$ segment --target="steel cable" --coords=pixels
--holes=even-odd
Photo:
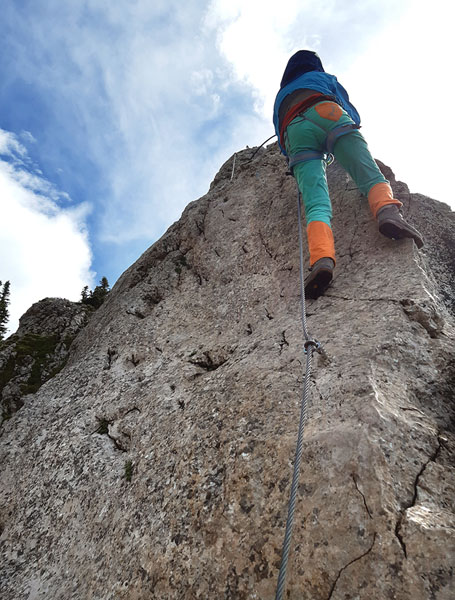
[[[282,600],[285,586],[286,574],[291,542],[295,511],[300,471],[300,467],[303,448],[303,437],[305,426],[307,419],[307,401],[310,379],[312,357],[314,350],[320,351],[321,347],[320,344],[311,338],[307,330],[304,285],[302,220],[301,207],[300,192],[298,192],[298,215],[299,237],[300,273],[301,315],[303,332],[305,340],[304,347],[304,351],[306,354],[306,366],[301,405],[299,426],[290,496],[284,541],[282,551],[280,568],[277,585],[275,600]]]

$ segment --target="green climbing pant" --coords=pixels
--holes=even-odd
[[[295,118],[286,129],[285,140],[287,154],[291,156],[304,151],[324,151],[327,134],[333,129],[342,125],[353,124],[352,118],[337,104],[333,102],[322,101]],[[382,174],[371,155],[366,142],[359,130],[354,130],[338,138],[334,146],[333,153],[336,159],[350,175],[362,194],[367,196],[371,188],[379,183],[389,183]],[[331,226],[332,211],[326,176],[326,164],[324,160],[312,159],[295,165],[293,171],[303,198],[307,225],[313,221],[320,221]]]

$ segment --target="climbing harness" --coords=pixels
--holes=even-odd
[[[328,133],[325,144],[328,153],[332,154],[335,143],[340,137],[353,131],[353,130],[360,129],[360,125],[355,124],[351,124],[341,125],[333,129]]]
[[[292,175],[294,166],[300,163],[312,160],[325,160],[328,166],[333,162],[334,158],[333,151],[336,141],[342,136],[360,128],[360,126],[353,123],[336,127],[327,133],[323,151],[307,150],[291,155],[287,157],[289,170]],[[305,120],[310,122],[317,127],[326,133],[325,129],[313,120],[301,113],[299,114],[300,120],[298,121],[293,121],[288,127],[301,122]]]
[[[300,267],[301,316],[303,333],[305,340],[303,345],[306,358],[306,365],[301,406],[300,417],[291,488],[285,534],[282,551],[281,562],[277,585],[275,600],[282,600],[284,591],[287,566],[289,556],[293,525],[298,487],[301,460],[303,448],[303,437],[305,426],[307,419],[307,400],[309,389],[311,370],[312,356],[314,351],[326,356],[321,344],[310,336],[307,328],[304,286],[304,267],[302,229],[301,196],[299,189],[298,191],[297,201],[298,207],[299,245]]]
[[[293,167],[297,164],[311,160],[325,160],[328,166],[333,163],[334,158],[333,154],[327,154],[323,152],[315,151],[308,150],[297,153],[293,155],[288,158],[288,165],[290,173],[293,175]]]
[[[311,160],[325,160],[328,166],[334,161],[333,148],[335,143],[341,136],[351,132],[352,130],[359,129],[361,125],[351,124],[347,124],[336,127],[328,133],[325,142],[325,151],[321,152],[311,150],[303,151],[288,157],[288,165],[290,173],[293,174],[293,167],[297,164]],[[250,162],[264,145],[276,136],[276,133],[268,138],[259,146],[255,150],[246,162]],[[235,169],[237,152],[234,156],[230,180],[232,181]],[[308,120],[321,129],[323,129],[320,125],[302,114],[300,116],[301,120]],[[302,121],[295,121],[298,123]]]

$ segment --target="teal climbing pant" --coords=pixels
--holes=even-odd
[[[352,118],[336,103],[324,101],[314,106],[295,118],[287,127],[285,137],[286,150],[289,157],[304,151],[324,151],[327,134],[333,129],[342,125],[353,124]],[[382,174],[370,153],[366,142],[359,130],[355,129],[337,139],[334,146],[333,153],[336,159],[349,174],[361,192],[366,196],[371,188],[378,183],[388,182]],[[317,159],[313,159],[295,165],[293,171],[303,198],[307,224],[313,221],[321,221],[331,226],[332,211],[326,176],[326,161]]]

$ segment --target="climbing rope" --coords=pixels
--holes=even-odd
[[[274,134],[267,139],[259,146],[256,149],[249,159],[245,162],[250,162],[256,155],[263,146],[269,141],[275,137],[276,137],[276,134]]]
[[[248,160],[244,161],[247,163],[251,161],[256,155],[261,148],[269,141],[275,137],[276,137],[276,134],[275,134],[271,136],[266,140],[259,146],[256,149],[253,153]],[[236,158],[237,154],[236,152],[234,155],[232,168],[230,180],[231,181],[233,180],[236,162]]]
[[[304,287],[303,247],[302,230],[301,197],[299,190],[297,199],[298,207],[299,244],[300,264],[300,279],[301,313],[303,334],[305,339],[304,344],[304,352],[306,355],[306,364],[297,441],[290,497],[288,508],[288,514],[281,558],[281,562],[277,585],[275,600],[282,600],[284,591],[287,567],[290,549],[300,471],[300,467],[303,448],[303,437],[305,426],[307,419],[307,400],[309,389],[312,357],[314,350],[323,353],[321,344],[310,336],[307,329]]]

